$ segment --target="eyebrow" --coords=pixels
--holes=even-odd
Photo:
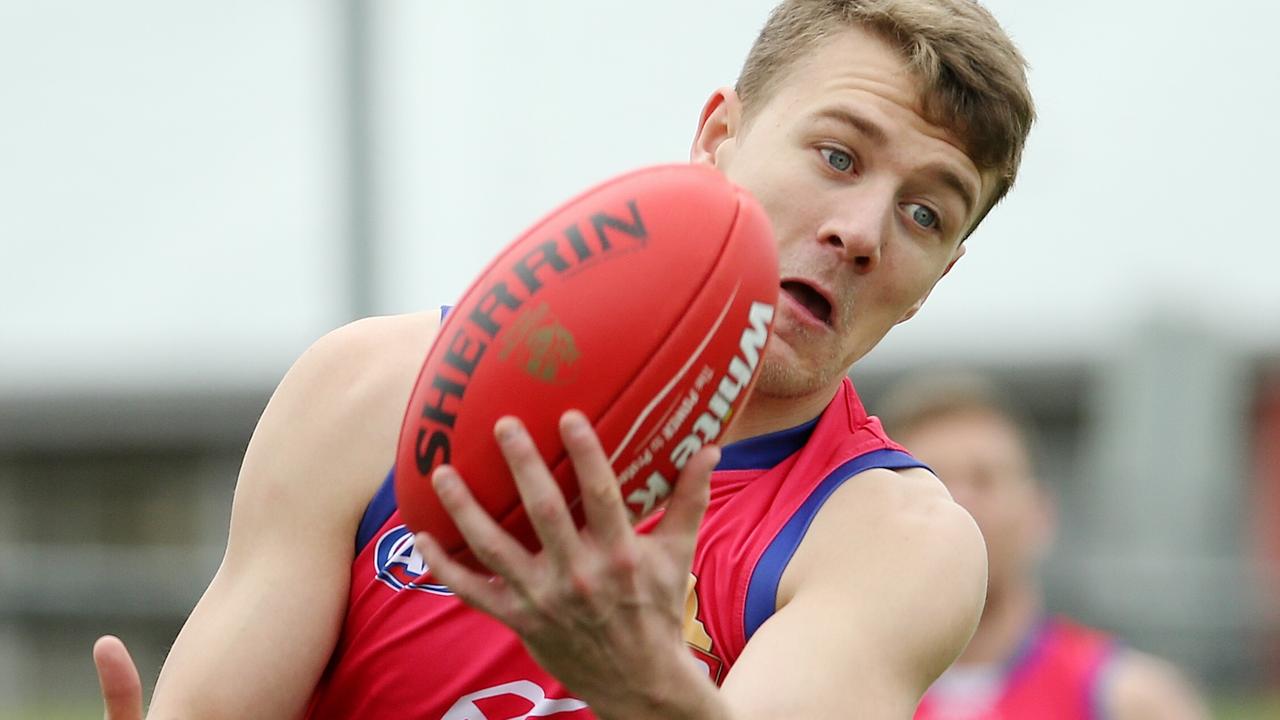
[[[821,119],[829,120],[849,126],[872,142],[879,144],[887,144],[889,138],[883,128],[871,120],[842,107],[828,107],[819,111],[816,116]],[[944,185],[958,194],[964,203],[966,218],[972,213],[977,201],[976,196],[969,184],[950,168],[942,165],[930,165],[925,170],[932,179]]]
[[[887,136],[884,130],[871,120],[840,107],[829,107],[821,110],[817,113],[817,117],[833,121],[850,126],[874,142],[883,144],[887,142]]]

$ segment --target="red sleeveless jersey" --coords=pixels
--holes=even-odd
[[[588,708],[530,658],[517,636],[498,622],[464,605],[444,587],[420,582],[427,569],[396,509],[392,478],[388,478],[369,506],[359,530],[346,616],[335,652],[312,698],[307,717],[318,720],[332,718],[421,718],[433,720],[518,720],[547,717],[559,720],[583,720],[594,717]],[[779,579],[824,500],[849,477],[871,468],[924,467],[885,436],[877,419],[867,416],[848,379],[821,416],[805,425],[728,445],[712,478],[710,503],[700,531],[690,576],[684,631],[687,644],[715,682],[720,683],[754,631],[774,613]],[[642,533],[654,527],[656,516],[637,527]]]
[[[1100,720],[1104,717],[1101,693],[1106,666],[1114,654],[1116,643],[1107,635],[1063,618],[1051,618],[1038,623],[1013,658],[1001,672],[994,687],[969,693],[943,690],[948,678],[947,673],[925,694],[914,720]]]

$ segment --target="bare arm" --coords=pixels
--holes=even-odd
[[[403,408],[435,323],[423,316],[364,320],[329,334],[308,350],[289,372],[270,401],[249,444],[235,492],[227,551],[219,570],[179,634],[158,681],[148,716],[194,718],[295,717],[301,715],[336,643],[345,608],[356,528],[363,510],[391,464]]]
[[[872,470],[850,479],[830,498],[814,522],[785,573],[779,590],[780,610],[756,632],[725,681],[721,694],[736,718],[809,718],[910,719],[924,690],[960,654],[976,626],[985,597],[986,570],[985,547],[975,523],[927,472]]]

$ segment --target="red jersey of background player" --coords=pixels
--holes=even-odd
[[[391,476],[368,507],[359,529],[347,611],[338,644],[311,701],[308,718],[427,718],[445,720],[523,719],[551,716],[571,720],[593,717],[587,707],[533,661],[514,632],[452,596],[446,588],[421,581],[427,569],[398,513]],[[799,427],[748,439],[725,447],[711,482],[710,502],[700,530],[690,577],[684,629],[686,641],[713,680],[719,684],[756,629],[774,613],[778,585],[785,567],[826,498],[848,478],[866,469],[924,467],[886,437],[877,419],[868,417],[847,379],[821,416]],[[657,521],[654,516],[639,526],[642,533]]]
[[[1051,618],[1038,623],[1010,662],[1002,667],[978,669],[957,665],[943,675],[926,694],[915,716],[915,720],[1092,720],[1102,718],[1100,689],[1105,677],[1105,666],[1114,653],[1115,642],[1104,634],[1061,618]]]

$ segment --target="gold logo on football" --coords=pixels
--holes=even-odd
[[[549,305],[544,302],[519,314],[503,336],[499,356],[504,361],[514,356],[528,374],[538,380],[550,384],[568,384],[576,374],[573,367],[580,356],[573,334],[551,313]]]

